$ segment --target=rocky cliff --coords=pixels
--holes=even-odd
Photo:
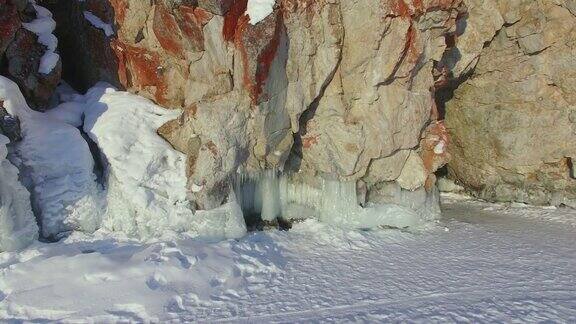
[[[453,141],[449,150],[452,156],[448,174],[466,186],[470,192],[482,198],[494,201],[516,201],[534,204],[547,204],[576,206],[576,183],[572,161],[576,155],[576,81],[576,3],[572,1],[484,1],[466,0],[469,13],[465,34],[457,43],[458,53],[450,53],[454,62],[458,56],[465,58],[452,66],[453,76],[460,77],[453,85],[458,86],[446,104],[446,123]]]
[[[183,203],[186,210],[211,210],[231,201],[233,191],[244,209],[275,217],[286,196],[309,207],[340,209],[356,200],[362,206],[394,204],[412,208],[427,217],[438,212],[435,172],[451,160],[447,174],[474,195],[491,200],[575,206],[576,190],[572,160],[575,156],[574,39],[576,22],[574,1],[434,0],[317,0],[149,0],[41,0],[42,8],[32,1],[0,0],[0,70],[17,84],[33,109],[45,110],[61,75],[76,88],[86,90],[101,80],[149,99],[163,107],[183,110],[177,119],[166,122],[156,131],[186,158],[185,169],[187,186]],[[350,209],[350,214],[371,218],[373,209]],[[81,128],[87,114],[81,112],[73,126]],[[82,96],[70,95],[85,108]],[[323,201],[329,196],[338,203]],[[277,204],[265,205],[264,198]]]
[[[401,202],[412,196],[409,200],[424,203],[434,187],[434,172],[447,161],[448,135],[435,107],[434,95],[442,74],[437,64],[451,47],[450,41],[467,9],[460,0],[329,1],[279,0],[270,4],[269,11],[257,21],[250,14],[250,0],[163,1],[118,0],[110,1],[51,1],[44,2],[55,14],[60,26],[58,32],[66,61],[65,74],[87,86],[99,80],[104,80],[149,98],[164,106],[185,109],[180,118],[163,126],[159,131],[175,148],[187,154],[189,183],[199,208],[213,208],[219,206],[228,194],[229,182],[239,173],[251,174],[268,169],[283,170],[293,175],[295,181],[316,185],[319,178],[358,182],[361,202]]]

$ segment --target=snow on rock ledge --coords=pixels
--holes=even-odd
[[[38,42],[46,47],[46,50],[40,61],[39,73],[49,75],[56,67],[60,59],[59,55],[55,52],[57,48],[58,42],[57,38],[53,33],[56,27],[56,22],[53,20],[51,12],[45,8],[37,5],[33,0],[32,3],[36,11],[37,18],[31,22],[22,24],[24,28],[32,32],[38,36]]]
[[[254,25],[258,23],[263,20],[272,13],[274,9],[273,10],[276,0],[248,0],[247,7],[247,13],[250,18],[250,24]]]
[[[23,185],[19,182],[18,175],[19,170],[6,159],[8,152],[6,146],[9,142],[8,138],[0,134],[0,251],[11,251],[23,248],[35,240],[38,235],[38,229],[30,203],[30,194]]]
[[[84,129],[97,144],[106,163],[107,192],[108,210],[103,226],[107,230],[120,231],[129,235],[147,238],[173,232],[177,233],[188,232],[194,235],[215,238],[235,238],[243,236],[246,231],[242,214],[239,205],[233,201],[216,210],[194,212],[191,202],[187,199],[186,156],[175,150],[157,134],[157,129],[166,122],[178,117],[181,112],[164,109],[141,97],[116,90],[102,83],[88,91],[86,96],[88,105],[85,114]]]
[[[0,61],[2,61],[2,74],[6,76],[17,83],[31,108],[37,110],[44,110],[48,108],[51,96],[61,77],[62,65],[60,57],[56,52],[58,41],[53,32],[56,24],[50,11],[43,7],[35,5],[35,1],[21,0],[19,1],[0,1]]]
[[[96,28],[100,29],[104,32],[107,37],[114,35],[114,31],[112,25],[105,23],[98,17],[91,12],[89,11],[84,11],[83,14],[86,20],[87,20]]]

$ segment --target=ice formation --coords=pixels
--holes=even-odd
[[[8,138],[0,134],[0,252],[17,250],[23,248],[35,240],[38,235],[38,229],[30,203],[30,194],[23,185],[19,182],[18,176],[19,170],[7,160],[8,151],[6,146],[9,142]]]
[[[247,13],[250,18],[250,24],[254,25],[258,23],[264,19],[272,13],[275,4],[275,0],[248,0],[247,7]]]
[[[85,112],[84,130],[98,146],[106,165],[105,173],[108,208],[103,224],[104,228],[144,238],[162,235],[168,232],[189,232],[199,236],[226,238],[235,238],[245,234],[245,224],[239,207],[233,199],[227,204],[216,210],[195,212],[191,203],[187,198],[186,156],[175,150],[157,134],[157,129],[166,122],[179,117],[180,111],[164,109],[141,97],[116,90],[101,83],[90,90],[86,95],[87,106]]]
[[[356,186],[355,182],[346,182],[333,180],[317,179],[320,184],[319,188],[314,188],[309,185],[293,182],[289,176],[280,174],[275,170],[269,170],[253,175],[240,175],[236,181],[235,191],[242,208],[246,214],[254,217],[259,215],[264,221],[272,221],[279,217],[286,219],[316,218],[325,223],[347,228],[363,229],[387,226],[400,228],[421,226],[425,223],[426,217],[415,210],[407,207],[392,204],[372,205],[363,208],[358,204]]]
[[[319,186],[315,187],[293,181],[290,176],[282,175],[276,170],[267,170],[254,175],[240,175],[227,203],[217,209],[197,212],[189,199],[186,172],[186,156],[173,148],[157,134],[157,129],[166,122],[179,117],[180,111],[161,108],[147,99],[126,92],[118,91],[109,85],[101,83],[92,88],[83,96],[75,94],[68,89],[62,89],[61,96],[71,99],[47,113],[39,113],[28,108],[16,85],[5,78],[0,78],[0,95],[8,112],[21,118],[24,140],[17,145],[13,160],[17,163],[23,174],[23,178],[31,189],[33,206],[38,214],[43,236],[57,237],[60,233],[76,230],[92,232],[99,229],[122,232],[131,236],[145,239],[173,233],[186,233],[195,236],[217,239],[242,237],[246,232],[245,216],[260,216],[263,220],[315,218],[327,223],[349,228],[372,228],[380,226],[406,227],[420,225],[423,221],[421,215],[408,208],[395,205],[383,205],[362,207],[357,203],[356,183],[324,180],[318,179]],[[96,165],[86,140],[76,127],[80,127],[97,146],[104,173],[100,185],[94,171]]]
[[[53,33],[56,27],[56,22],[53,20],[51,12],[45,8],[36,4],[35,1],[31,1],[36,11],[37,18],[30,22],[22,24],[24,28],[32,32],[38,36],[38,42],[47,48],[41,59],[39,69],[39,73],[44,74],[50,74],[56,66],[60,58],[58,54],[55,52],[58,44],[58,41],[56,37]]]

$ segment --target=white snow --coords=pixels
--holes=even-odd
[[[564,209],[551,211],[561,222],[523,217],[526,212],[542,213],[542,208],[511,208],[507,215],[482,210],[483,204],[456,201],[444,206],[445,217],[436,229],[415,233],[394,230],[365,232],[344,230],[312,220],[297,224],[288,232],[277,231],[253,233],[241,239],[210,243],[195,239],[171,240],[141,243],[121,237],[75,234],[61,242],[52,244],[37,243],[22,253],[0,253],[0,319],[7,322],[52,321],[69,323],[224,322],[406,322],[429,323],[463,322],[488,323],[517,322],[547,322],[568,323],[576,321],[576,252],[574,248],[575,212]]]
[[[445,150],[445,143],[442,139],[434,148],[434,153],[437,154],[443,154]]]
[[[83,123],[83,116],[84,110],[86,106],[84,102],[79,102],[71,101],[62,103],[55,107],[45,112],[44,115],[48,116],[53,119],[60,121],[75,127],[80,127]]]
[[[186,156],[175,150],[157,134],[157,129],[165,123],[180,116],[181,111],[164,109],[141,97],[123,92],[101,84],[89,90],[86,96],[87,106],[85,110],[84,130],[98,146],[107,165],[106,180],[108,209],[103,225],[105,229],[122,232],[145,239],[166,234],[188,232],[194,235],[216,238],[236,238],[245,234],[245,225],[239,206],[233,199],[227,204],[216,210],[195,212],[187,196]]]
[[[60,58],[58,54],[55,52],[57,48],[58,42],[57,38],[53,34],[56,27],[56,22],[53,20],[51,12],[45,8],[36,4],[35,1],[31,1],[36,11],[37,18],[31,22],[22,24],[24,28],[32,32],[38,36],[38,42],[47,48],[41,59],[39,69],[39,73],[44,74],[50,74],[56,66]]]
[[[91,12],[89,11],[84,11],[83,14],[86,20],[88,20],[95,28],[100,29],[104,32],[107,37],[114,35],[114,31],[112,25],[108,24],[104,22],[98,17]]]
[[[33,242],[38,236],[38,229],[30,203],[30,194],[22,185],[19,181],[18,176],[19,170],[7,160],[8,151],[6,146],[9,142],[8,138],[0,134],[0,251],[11,251],[21,249]]]
[[[16,151],[12,161],[23,171],[22,176],[31,190],[32,194],[33,206],[39,211],[41,228],[44,236],[55,236],[66,231],[75,230],[93,231],[99,228],[102,208],[101,190],[94,174],[94,162],[87,143],[77,128],[50,116],[31,110],[26,103],[16,84],[0,75],[0,100],[4,100],[4,106],[11,115],[19,117],[21,124],[24,139],[16,145]]]
[[[276,0],[248,0],[247,7],[247,13],[250,19],[250,24],[255,25],[264,19],[272,13]]]

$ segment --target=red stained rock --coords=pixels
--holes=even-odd
[[[302,138],[302,144],[303,148],[308,149],[310,148],[314,145],[318,144],[318,140],[317,136],[309,136],[311,137],[306,137]]]
[[[247,8],[247,0],[236,0],[232,5],[229,10],[224,17],[223,36],[226,41],[233,41],[240,21],[241,17],[246,17],[245,13]]]
[[[161,46],[165,51],[179,58],[184,58],[183,36],[175,17],[168,10],[164,5],[158,4],[155,9],[155,14],[153,20],[153,31]]]
[[[420,154],[426,169],[430,175],[450,161],[450,155],[447,149],[450,143],[449,133],[448,132],[443,121],[434,121],[425,130],[423,139],[421,141],[421,150]]]
[[[161,59],[158,53],[152,52],[145,49],[123,43],[117,40],[113,40],[112,46],[118,58],[118,73],[120,81],[126,88],[133,88],[137,90],[143,90],[147,88],[154,88],[155,90],[153,94],[157,102],[161,105],[167,105],[170,98],[167,98],[167,93],[169,81],[164,76],[162,72],[163,70],[161,63]]]
[[[0,0],[0,55],[2,55],[6,49],[8,45],[13,39],[17,31],[21,25],[16,6],[9,1],[5,0]]]
[[[184,6],[180,6],[177,11],[176,18],[179,26],[184,36],[184,40],[191,51],[204,51],[204,40],[203,27],[212,19],[214,15],[204,9],[196,7]]]
[[[114,19],[117,24],[121,26],[124,22],[126,17],[126,12],[128,8],[128,5],[126,0],[109,0],[111,6],[112,6],[114,13]],[[105,2],[103,1],[97,0],[100,2]]]
[[[256,25],[249,24],[247,16],[240,20],[236,34],[235,45],[242,55],[243,73],[244,85],[249,92],[253,103],[257,104],[263,100],[267,100],[266,96],[263,92],[263,87],[267,79],[272,63],[275,59],[280,42],[281,35],[284,31],[283,21],[281,12],[277,11]]]
[[[235,5],[240,1],[230,0],[198,0],[198,7],[203,9],[216,15],[222,16],[227,14],[231,7]]]
[[[442,10],[451,10],[458,7],[462,2],[462,0],[389,0],[384,0],[384,5],[388,5],[391,11],[389,15],[400,17],[413,17],[415,18],[427,12]]]

